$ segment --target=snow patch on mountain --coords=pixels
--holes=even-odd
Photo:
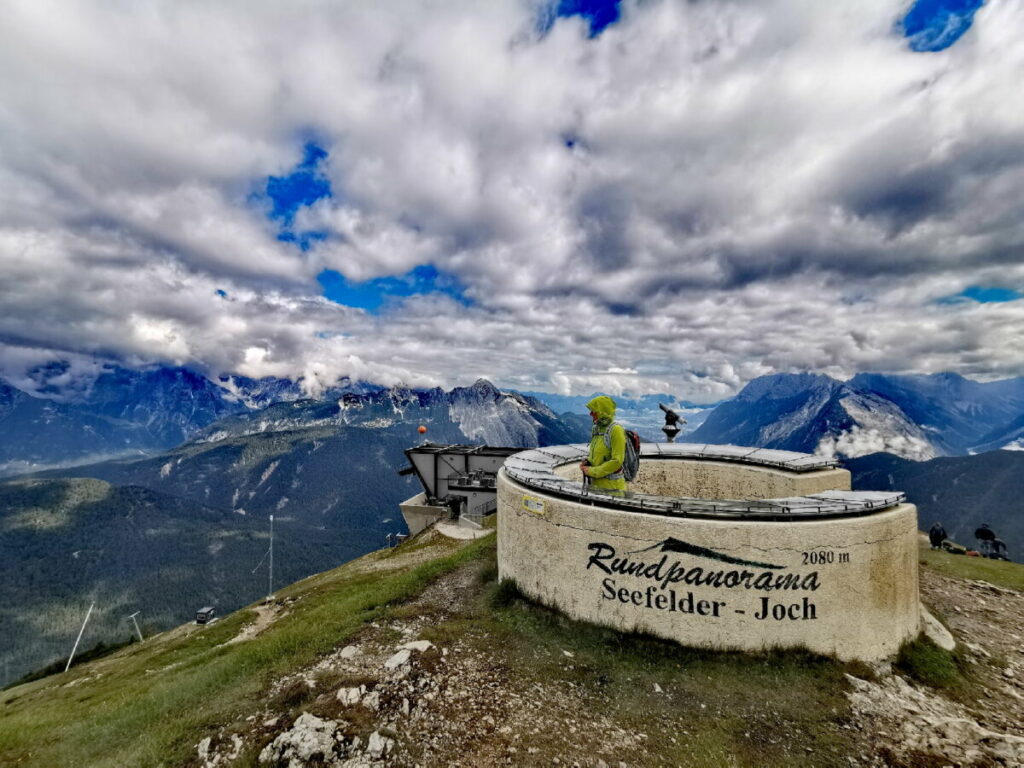
[[[361,426],[368,428],[387,428],[397,423],[397,420],[392,418],[383,418],[372,419],[361,424]]]
[[[257,482],[257,486],[261,486],[273,473],[277,468],[280,463],[280,460],[275,460],[270,464],[262,474],[258,483]]]
[[[226,376],[213,382],[224,390],[224,400],[240,403],[250,409],[255,410],[276,402],[292,401],[305,397],[300,384],[287,379],[268,377],[257,380],[241,376]]]

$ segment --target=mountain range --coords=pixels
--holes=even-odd
[[[717,406],[689,439],[696,442],[729,443],[850,457],[885,452],[920,461],[946,455],[960,455],[1017,446],[1024,435],[1024,377],[986,383],[972,381],[955,374],[911,375],[860,374],[845,382],[820,374],[774,374],[751,381],[736,397]]]
[[[664,415],[658,405],[663,404],[685,418],[688,422],[680,425],[678,440],[682,441],[700,425],[717,404],[699,404],[680,399],[670,394],[656,394],[637,397],[617,395],[613,397],[617,406],[616,419],[626,427],[636,430],[644,441],[658,442],[665,439],[661,430],[664,425]],[[569,414],[578,415],[585,419],[587,412],[586,404],[595,397],[603,393],[596,392],[585,396],[575,396],[537,392],[522,393],[539,400],[564,418]]]
[[[667,394],[616,398],[620,420],[650,440],[660,440],[663,417],[657,405],[664,402],[689,419],[679,439],[771,447],[850,457],[885,451],[916,460],[1024,446],[1024,378],[979,383],[951,373],[924,375],[859,374],[844,382],[825,375],[804,373],[767,375],[751,381],[736,397],[713,406],[701,406]],[[0,379],[0,476],[121,457],[147,455],[181,445],[215,424],[257,424],[288,419],[288,406],[303,402],[294,418],[333,419],[335,403],[363,405],[358,398],[375,397],[398,402],[414,391],[343,380],[311,399],[299,382],[268,377],[259,380],[238,376],[209,379],[186,368],[130,369],[109,365],[93,380],[73,387],[54,384],[65,379],[59,366],[50,363],[46,370],[32,372],[33,389],[26,392]],[[525,434],[544,429],[543,417],[586,427],[585,403],[593,396],[570,396],[545,393],[511,393],[503,400],[474,399],[474,387],[453,389],[449,418],[459,425],[464,439],[506,445],[520,445]],[[520,401],[547,412],[535,425],[512,404]],[[415,395],[425,403],[438,399],[440,390],[421,390]],[[386,422],[394,414],[380,412],[374,417]]]
[[[95,379],[72,386],[56,386],[63,368],[49,364],[28,377],[37,384],[28,392],[0,379],[0,477],[121,458],[150,455],[185,443],[213,424],[236,415],[239,421],[226,421],[227,429],[241,423],[280,423],[284,420],[351,423],[360,417],[340,415],[350,408],[367,413],[365,397],[392,404],[382,411],[374,411],[378,426],[394,420],[403,400],[418,399],[421,406],[439,405],[445,394],[439,389],[414,391],[402,388],[387,388],[345,379],[311,397],[298,382],[270,377],[255,379],[239,376],[222,377],[212,380],[183,367],[161,367],[137,370],[108,365]],[[453,389],[448,403],[450,420],[461,428],[458,440],[512,446],[536,444],[530,440],[547,440],[547,432],[553,423],[589,424],[585,412],[560,419],[537,399],[512,392],[498,399],[490,382],[480,382],[473,386]],[[294,412],[288,410],[293,403],[301,403]]]

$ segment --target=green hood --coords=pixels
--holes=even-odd
[[[601,395],[594,398],[587,403],[587,408],[598,415],[598,426],[605,427],[615,419],[616,404],[610,397]]]

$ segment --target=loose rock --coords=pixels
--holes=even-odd
[[[281,734],[261,751],[259,758],[260,763],[286,764],[288,768],[302,768],[315,758],[329,763],[336,758],[335,750],[336,742],[335,733],[339,727],[339,722],[319,718],[309,713],[302,713],[290,729]]]
[[[384,663],[384,667],[389,670],[395,670],[409,662],[411,655],[411,650],[404,648],[392,656]]]

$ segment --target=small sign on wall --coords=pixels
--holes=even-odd
[[[522,508],[527,511],[541,516],[545,515],[545,506],[543,501],[532,496],[524,495],[522,499]]]

